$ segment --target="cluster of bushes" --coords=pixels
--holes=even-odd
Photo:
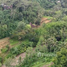
[[[22,37],[23,40],[25,37],[24,38],[25,34],[24,36],[25,32],[24,33],[25,27],[27,30],[26,25],[30,23],[30,22],[33,23],[38,24],[36,25],[40,24],[40,21],[44,14],[46,16],[50,16],[54,17],[54,22],[56,19],[56,21],[60,19],[64,20],[65,22],[66,20],[66,18],[64,17],[66,14],[66,10],[62,8],[61,10],[60,8],[60,13],[57,14],[55,9],[55,11],[52,9],[43,11],[45,10],[41,7],[47,8],[46,9],[51,8],[55,5],[56,5],[56,2],[58,1],[51,0],[53,1],[49,0],[51,1],[47,0],[43,1],[45,0],[39,0],[31,1],[33,0],[28,1],[20,0],[22,1],[15,0],[11,1],[10,0],[9,4],[14,6],[13,7],[11,10],[2,10],[4,11],[0,10],[0,20],[1,18],[0,23],[0,39],[6,37],[10,36],[14,36],[16,38]],[[49,4],[48,7],[45,5],[48,4]],[[19,32],[19,34],[15,35],[15,34]],[[8,5],[7,1],[6,4]],[[21,31],[23,32],[20,32]]]
[[[16,56],[24,52],[25,52],[28,47],[33,45],[33,42],[25,41],[27,42],[24,42],[14,47],[12,47],[9,51],[9,52],[6,57],[7,58]]]
[[[8,45],[3,48],[1,50],[2,53],[6,53],[9,49],[9,46]]]
[[[2,57],[0,57],[0,63],[2,63]]]
[[[58,52],[57,53],[57,57],[55,57],[53,61],[55,63],[51,66],[54,67],[67,67],[67,48],[63,48]]]
[[[12,48],[10,50],[6,58],[13,57],[18,55],[26,51],[28,47],[33,46],[31,47],[35,47],[36,45],[36,49],[35,50],[37,51],[31,52],[32,51],[34,50],[29,50],[30,52],[28,52],[28,53],[25,60],[24,60],[22,64],[21,62],[21,66],[24,66],[25,67],[25,66],[30,67],[31,67],[31,63],[33,63],[42,59],[44,60],[42,61],[46,61],[46,60],[49,61],[51,60],[49,59],[53,57],[47,57],[46,58],[47,59],[44,59],[46,57],[44,57],[44,56],[39,58],[37,55],[39,51],[40,52],[45,54],[46,53],[51,53],[49,52],[53,53],[57,53],[55,52],[60,51],[61,48],[67,45],[65,44],[67,40],[66,41],[67,37],[67,34],[66,36],[67,30],[66,32],[67,28],[67,23],[65,22],[53,22],[51,23],[45,24],[45,26],[43,25],[44,26],[40,28],[35,30],[36,29],[29,29],[24,31],[28,34],[24,34],[27,36],[25,36],[26,38],[24,39],[28,39],[23,42],[23,43]],[[23,40],[22,38],[21,40]]]
[[[43,63],[45,62],[46,63],[46,62],[50,62],[51,61],[52,57],[51,58],[50,57],[45,57],[45,55],[40,55],[39,53],[42,52],[42,53],[45,53],[45,50],[46,50],[46,52],[48,51],[46,50],[47,49],[46,46],[41,46],[41,45],[39,45],[40,46],[35,48],[35,50],[34,51],[32,47],[29,47],[29,48],[28,47],[26,52],[26,56],[23,62],[21,62],[21,64],[16,67],[22,66],[22,67],[31,67],[31,66],[34,66],[34,63],[38,61],[41,61]],[[39,48],[40,50],[38,50]],[[44,49],[46,49],[44,50]],[[41,49],[40,48],[41,48]]]
[[[41,34],[43,38],[42,37],[43,40],[41,44],[43,44],[48,45],[48,49],[49,47],[48,51],[51,47],[51,51],[54,51],[54,47],[55,49],[57,46],[57,50],[56,48],[57,51],[60,46],[61,47],[63,47],[64,44],[66,39],[67,39],[67,34],[66,36],[67,30],[67,23],[65,22],[53,22],[48,24],[47,24],[44,26],[43,27],[41,33]],[[52,50],[52,48],[53,48],[53,49]],[[58,47],[58,46],[59,46],[59,47]]]
[[[21,31],[17,31],[13,33],[11,37],[12,39],[21,40],[21,41],[25,39],[28,39],[29,41],[38,42],[39,38],[39,36],[37,30],[29,28]]]
[[[67,52],[66,54],[67,50],[67,48],[65,48],[66,46],[67,41],[66,43],[67,35],[66,36],[67,30],[66,32],[67,28],[67,23],[65,22],[51,22],[53,23],[45,24],[46,25],[41,28],[40,27],[40,31],[41,31],[39,35],[40,35],[40,37],[35,50],[34,52],[33,49],[31,48],[28,49],[27,52],[26,58],[24,60],[22,64],[21,62],[21,66],[24,67],[30,67],[34,64],[31,64],[35,62],[43,59],[42,63],[43,62],[47,62],[50,61],[48,62],[53,61],[49,58],[55,58],[53,56],[49,57],[41,56],[43,57],[38,57],[37,54],[40,53],[45,53],[43,54],[48,53],[52,53],[56,55],[56,57],[53,62],[54,62],[54,66],[52,67],[59,67],[60,66],[65,67],[67,64],[66,65],[67,61],[66,57],[67,55],[66,56]],[[54,53],[58,52],[57,53],[57,54]],[[33,52],[31,52],[32,50]]]
[[[12,34],[19,30],[19,31],[22,31],[25,28],[26,24],[29,24],[31,22],[31,23],[37,23],[38,24],[40,23],[40,20],[43,15],[44,12],[44,9],[37,3],[36,2],[32,2],[32,1],[24,1],[24,0],[21,0],[22,1],[14,0],[9,2],[9,4],[13,5],[13,8],[11,10],[7,10],[8,9],[4,10],[3,11],[0,9],[0,40],[1,38],[8,37],[8,36],[12,36]],[[8,3],[6,2],[5,3],[8,5]],[[22,5],[23,4],[23,5]],[[1,7],[0,7],[1,8]],[[20,35],[19,36],[20,36]]]
[[[66,22],[60,22],[60,23],[59,22],[50,23],[45,25],[45,27],[42,28],[41,33],[40,33],[41,35],[37,44],[39,45],[37,46],[36,51],[42,52],[42,53],[45,53],[45,52],[49,53],[49,52],[53,52],[54,53],[55,52],[56,53],[57,51],[59,51],[59,53],[61,53],[60,55],[63,55],[64,60],[66,57],[65,57],[66,55],[65,55],[66,53],[65,52],[66,52],[66,48],[65,51],[63,51],[64,49],[62,49],[63,53],[61,53],[61,49],[63,47],[66,46],[65,42],[66,43],[66,39],[67,39],[66,37],[67,37],[66,32],[67,32],[66,30],[67,30],[67,23]],[[33,53],[33,55],[31,54],[31,52],[30,53],[31,55],[26,57],[26,59],[24,60],[24,62],[23,62],[22,66],[24,66],[24,67],[27,66],[27,67],[30,67],[32,65],[30,64],[31,62],[33,63],[36,62],[36,59],[38,61],[39,59],[37,59],[38,57],[36,56],[37,53],[35,52]],[[58,61],[54,61],[56,66],[57,65],[56,67],[58,66],[59,67],[58,65],[59,59],[60,59],[60,56],[59,56],[59,58],[58,57],[56,57]],[[59,63],[60,66],[62,66],[62,64],[64,65],[65,64],[65,66],[67,61],[65,61],[65,63],[63,64],[64,61],[62,59],[61,62]],[[45,45],[46,46],[46,48],[43,45]],[[33,56],[31,57],[31,56]],[[41,59],[42,59],[43,57]],[[57,62],[57,64],[56,63]],[[31,50],[30,51],[31,51]],[[29,54],[29,53],[28,53]],[[65,55],[65,56],[64,55]],[[50,57],[49,58],[50,58]],[[60,64],[61,63],[61,64]],[[64,66],[63,67],[64,67]]]
[[[40,3],[41,7],[46,8],[44,9],[49,9],[54,7],[57,3],[57,0],[56,1],[52,0],[35,0],[38,1]]]

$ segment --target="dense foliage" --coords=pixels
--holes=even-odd
[[[38,1],[43,8],[48,9],[52,8],[57,4],[57,0],[35,0]]]
[[[1,9],[0,12],[0,38],[2,38],[7,37],[12,35],[12,33],[15,33],[13,32],[18,31],[18,28],[20,32],[21,30],[20,29],[24,29],[25,28],[25,24],[29,24],[30,22],[33,23],[40,24],[40,20],[43,15],[43,13],[44,9],[42,8],[41,7],[38,3],[34,2],[32,3],[31,1],[27,1],[21,0],[23,1],[18,2],[20,1],[15,1],[13,2],[11,0],[9,4],[12,4],[10,3],[12,2],[12,3],[13,7],[11,9],[7,10],[7,9],[2,11]],[[8,6],[8,3],[6,3],[7,4]],[[0,8],[2,8],[1,6]],[[36,7],[35,8],[35,6],[36,6]],[[19,24],[19,25],[18,26],[18,24]],[[23,24],[24,24],[24,25],[23,26]],[[21,27],[22,25],[22,28]]]
[[[13,66],[16,67],[41,67],[46,63],[54,62],[52,63],[54,63],[52,67],[65,67],[67,66],[66,62],[67,64],[67,7],[66,9],[67,5],[66,6],[67,1],[65,0],[9,0],[11,1],[5,0],[3,3],[2,0],[0,0],[1,1],[0,8],[0,39],[7,37],[9,37],[9,43],[11,44],[8,44],[1,49],[0,58],[0,67],[4,62],[7,67],[13,67],[12,62],[13,61],[9,62],[9,61],[13,59],[15,57],[22,53],[26,52],[26,56],[24,60],[23,61],[22,63],[22,59],[20,56],[19,61],[18,63],[20,64]],[[47,19],[43,22],[41,22],[42,17],[43,18]],[[6,5],[6,6],[11,8],[9,9],[5,8],[4,5]],[[31,27],[31,23],[34,24],[32,25],[37,27]],[[45,23],[46,21],[50,21],[50,23]],[[47,55],[49,56],[44,56]],[[11,6],[13,7],[10,7]],[[53,60],[55,61],[52,61]],[[39,66],[36,66],[37,65]]]
[[[54,66],[51,67],[67,67],[67,49],[66,48],[62,48],[61,51],[57,52],[57,57],[55,57],[54,61],[53,59],[54,63]]]

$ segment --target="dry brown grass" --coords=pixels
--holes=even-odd
[[[41,21],[41,23],[48,23],[52,20],[48,20],[48,18],[42,18]]]

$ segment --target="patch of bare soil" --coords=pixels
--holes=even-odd
[[[42,18],[41,21],[41,23],[49,19],[47,18]]]
[[[51,22],[51,20],[47,20],[43,23],[47,23]]]
[[[48,23],[52,20],[48,20],[48,18],[42,18],[41,21],[41,23]]]
[[[14,60],[11,65],[15,66],[19,64],[19,60],[20,56],[21,58],[22,63],[23,61],[26,56],[26,52],[23,53],[19,55],[12,60]],[[35,51],[35,48],[33,48],[33,51]],[[6,67],[4,64],[2,67]]]
[[[26,55],[26,53],[23,53],[19,55],[12,60],[10,61],[12,61],[11,65],[15,66],[19,64],[19,60],[20,56],[21,58],[22,63]],[[2,67],[7,67],[4,65],[2,65]],[[13,60],[14,60],[14,61],[13,62]]]
[[[19,61],[20,56],[21,57],[21,61],[23,61],[26,55],[26,53],[23,53],[19,55],[14,59],[14,63],[12,63],[13,67],[14,65],[18,65]]]
[[[19,55],[14,59],[14,63],[11,64],[14,65],[18,65],[19,60],[20,56],[21,58],[22,63],[23,61],[26,56],[26,52],[23,53]],[[35,51],[35,48],[37,47],[33,48],[33,51]]]

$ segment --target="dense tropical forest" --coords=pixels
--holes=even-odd
[[[67,67],[67,0],[0,0],[0,67]]]

